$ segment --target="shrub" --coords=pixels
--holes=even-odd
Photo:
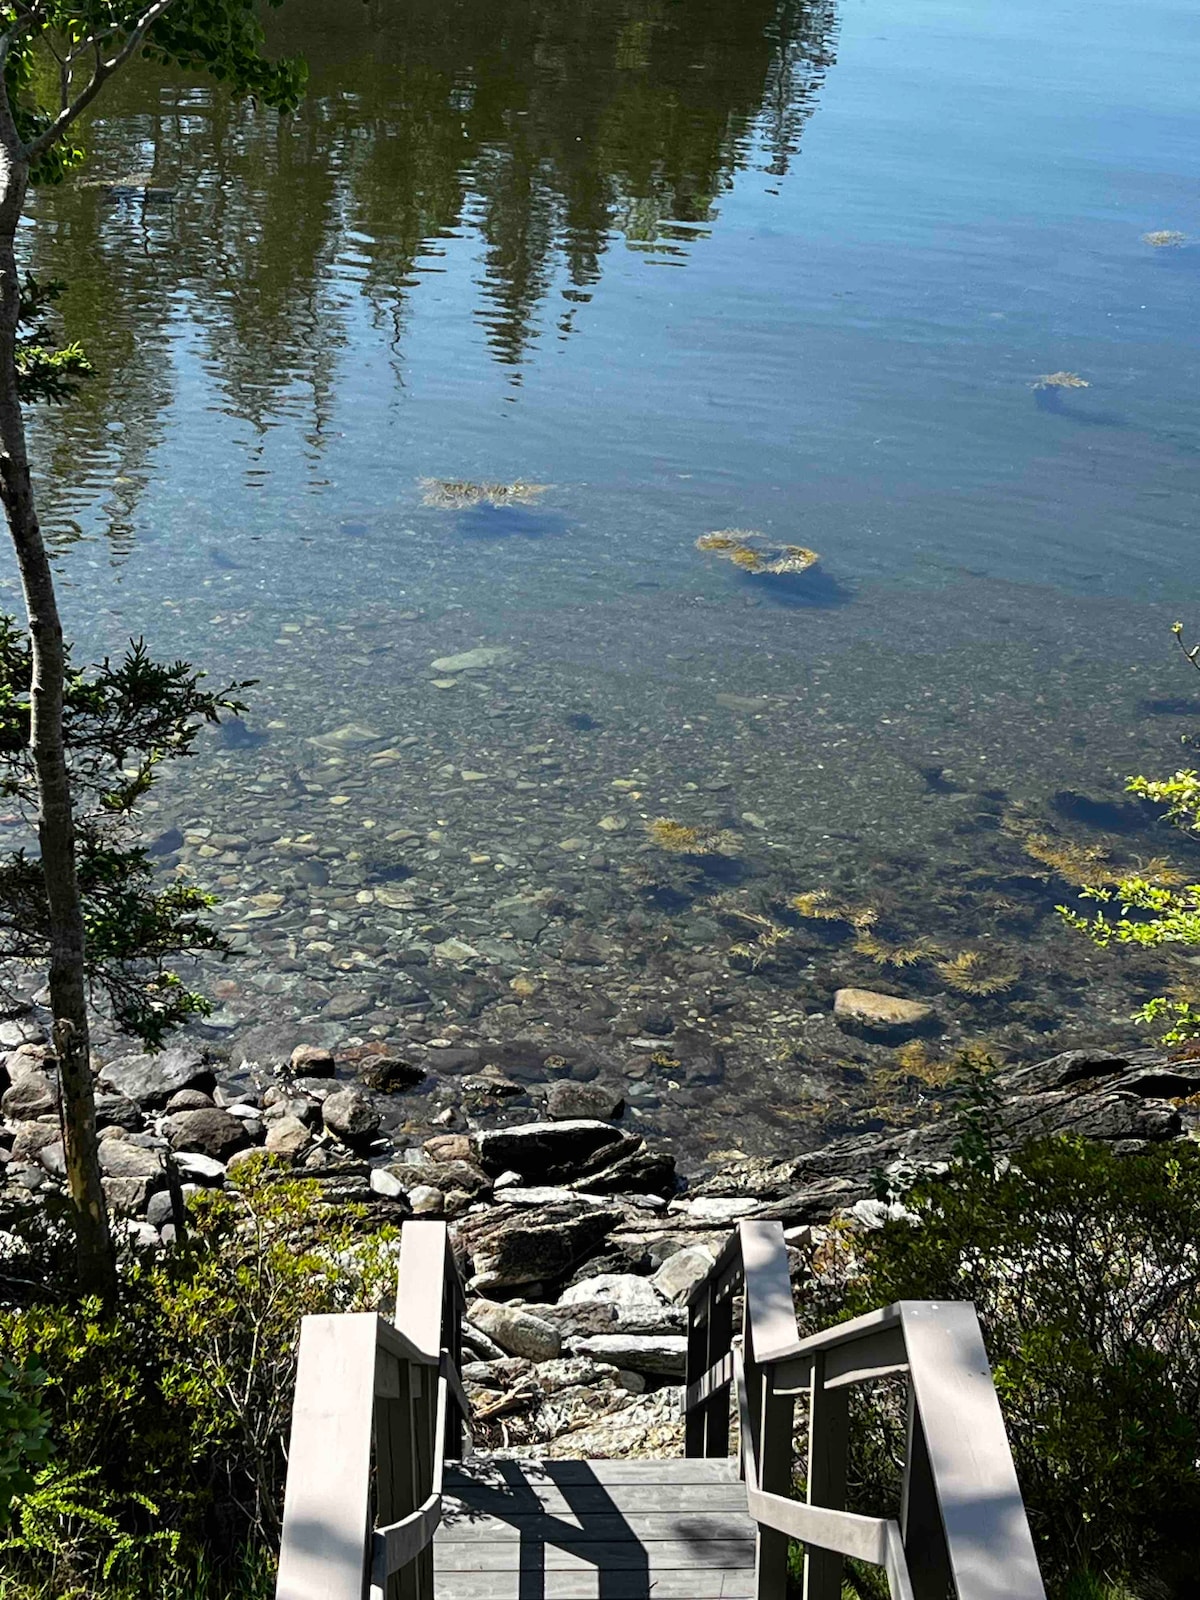
[[[839,1266],[812,1292],[811,1313],[828,1321],[902,1299],[968,1299],[979,1315],[1046,1579],[1060,1592],[1089,1575],[1138,1587],[1152,1574],[1176,1589],[1200,1556],[1200,1148],[1178,1143],[1120,1156],[1105,1146],[1060,1138],[1030,1143],[1008,1160],[994,1160],[977,1119],[958,1159],[941,1175],[921,1177],[903,1196],[906,1211],[874,1233],[843,1242]],[[902,1416],[893,1405],[864,1437],[856,1462],[860,1493],[879,1507],[886,1469],[903,1440]]]
[[[119,1295],[107,1313],[95,1299],[72,1303],[50,1277],[42,1293],[0,1314],[0,1345],[18,1362],[35,1361],[48,1375],[41,1393],[56,1465],[16,1497],[10,1566],[54,1577],[47,1594],[59,1594],[108,1576],[138,1572],[137,1593],[153,1593],[168,1564],[192,1569],[222,1553],[277,1545],[298,1332],[304,1314],[379,1308],[394,1290],[394,1232],[363,1233],[359,1209],[323,1207],[317,1183],[288,1177],[261,1156],[240,1167],[227,1188],[193,1197],[188,1241],[167,1255],[129,1255],[122,1263]],[[30,1218],[29,1236],[36,1244],[47,1224]],[[16,1277],[11,1250],[5,1268]]]

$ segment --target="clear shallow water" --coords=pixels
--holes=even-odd
[[[335,993],[371,1001],[338,1028],[346,1038],[532,1040],[553,1057],[591,1052],[668,1131],[755,1146],[795,1136],[794,1115],[867,1100],[890,1059],[811,1020],[851,980],[934,999],[948,1037],[1014,1051],[1123,1033],[1132,1003],[1163,974],[1090,954],[1057,931],[1051,907],[1071,891],[1023,846],[1033,826],[1125,861],[1174,846],[1144,819],[1084,812],[1064,792],[1117,802],[1126,772],[1168,767],[1196,716],[1166,628],[1200,598],[1191,558],[1200,482],[1197,28],[1183,4],[1103,5],[880,0],[840,4],[527,4],[353,8],[332,26],[315,4],[289,5],[277,43],[310,56],[311,95],[291,123],[225,105],[209,87],[148,75],[122,85],[93,127],[90,180],[149,173],[175,200],[112,199],[89,183],[38,196],[26,246],[35,269],[70,280],[65,321],[103,369],[83,400],[35,430],[44,494],[80,650],[114,649],[132,631],[223,676],[255,676],[250,740],[214,745],[165,789],[149,823],[187,836],[165,860],[217,885],[244,958],[218,976],[219,1034],[234,1046],[259,1021],[316,1018]],[[833,926],[797,919],[786,896],[822,885],[878,908],[890,938],[938,937],[945,954],[999,947],[1019,974],[1002,995],[963,996],[927,962],[882,969]],[[821,577],[788,598],[694,550],[698,534],[734,525],[817,548]],[[453,512],[423,505],[421,477],[547,483],[535,506]],[[682,864],[647,845],[646,820],[665,815],[738,833],[737,864]],[[512,654],[442,690],[430,662],[484,643]],[[649,1066],[644,1017],[667,1007],[678,1066]],[[351,721],[379,737],[338,754],[307,742]],[[536,1051],[486,1047],[529,1081],[553,1074]],[[745,959],[749,911],[787,934]],[[1047,394],[1030,385],[1065,368],[1091,387]],[[1195,241],[1156,251],[1141,236],[1160,228]],[[580,930],[610,942],[577,961]]]

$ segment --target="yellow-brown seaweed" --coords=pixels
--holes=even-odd
[[[441,509],[460,510],[483,504],[498,506],[533,503],[545,493],[549,485],[531,483],[520,480],[507,484],[421,478],[418,482],[424,491],[423,504]]]
[[[1142,242],[1156,248],[1175,248],[1184,244],[1187,240],[1187,235],[1181,232],[1172,230],[1155,230],[1142,235]]]
[[[667,853],[698,856],[709,855],[731,855],[737,853],[739,842],[735,834],[727,830],[707,829],[687,825],[673,818],[661,817],[646,823],[646,830],[652,842]]]
[[[1058,389],[1076,389],[1090,387],[1090,382],[1070,371],[1059,371],[1042,375],[1030,385],[1035,390]]]
[[[966,995],[982,998],[1005,992],[1016,984],[1021,976],[1019,966],[994,953],[977,950],[966,950],[951,958],[937,963],[935,969],[948,986]]]
[[[816,552],[803,546],[777,543],[752,530],[730,529],[705,534],[696,540],[696,548],[702,551],[718,554],[744,571],[757,575],[785,576],[801,574],[815,565],[820,558]]]

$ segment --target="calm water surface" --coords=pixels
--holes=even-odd
[[[299,1037],[474,1044],[525,1086],[566,1071],[621,1082],[646,1123],[712,1147],[783,1144],[895,1092],[909,1101],[964,1042],[1010,1053],[1126,1036],[1136,1000],[1189,972],[1093,954],[1059,929],[1052,907],[1073,893],[1082,850],[1117,866],[1180,849],[1121,797],[1126,773],[1174,766],[1200,705],[1167,630],[1200,599],[1193,552],[1200,495],[1200,109],[1200,35],[1191,5],[961,0],[590,0],[327,7],[291,0],[272,42],[309,57],[312,92],[291,122],[227,104],[210,85],[143,72],[104,104],[85,181],[37,197],[25,247],[34,269],[69,279],[65,322],[101,368],[80,402],[35,427],[43,492],[79,650],[116,649],[132,631],[225,677],[256,677],[251,714],[165,787],[148,818],[164,863],[217,887],[240,960],[216,973],[212,1037],[253,1058]],[[919,1060],[842,1037],[827,1019],[834,988],[852,982],[932,1001],[940,1026]],[[697,536],[729,527],[816,548],[822,565],[788,590],[695,550]],[[449,510],[425,503],[424,478],[548,485],[534,502]],[[671,856],[646,831],[660,816],[732,835],[719,856]],[[824,888],[859,925],[798,915],[788,898]],[[440,1071],[422,1105],[428,1114],[486,1091]],[[504,653],[471,670],[431,665],[483,645]],[[1066,370],[1089,387],[1035,390],[1039,376]]]

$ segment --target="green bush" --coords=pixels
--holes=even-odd
[[[907,1211],[875,1232],[845,1240],[811,1294],[810,1316],[829,1321],[902,1299],[971,1299],[979,1316],[1043,1568],[1051,1588],[1063,1593],[1092,1577],[1140,1591],[1151,1578],[1181,1593],[1200,1561],[1200,1148],[1177,1143],[1119,1156],[1104,1145],[1065,1139],[1032,1142],[1008,1160],[994,1160],[977,1119],[960,1157],[943,1174],[919,1178],[902,1198]],[[900,1405],[879,1407],[857,1448],[858,1492],[878,1510],[904,1433]]]
[[[36,1362],[30,1361],[19,1367],[8,1355],[0,1354],[0,1535],[5,1531],[15,1497],[34,1488],[36,1480],[36,1469],[49,1459],[50,1418],[38,1401],[38,1392],[46,1382],[46,1373]]]
[[[68,1594],[104,1581],[112,1592],[156,1594],[173,1571],[198,1571],[218,1553],[277,1546],[298,1331],[304,1314],[380,1308],[394,1291],[395,1237],[391,1229],[367,1234],[356,1207],[325,1208],[316,1183],[288,1177],[261,1157],[240,1167],[227,1188],[194,1197],[187,1242],[166,1255],[130,1255],[122,1264],[119,1296],[109,1313],[95,1301],[72,1301],[52,1273],[17,1306],[0,1310],[0,1345],[16,1363],[34,1362],[47,1376],[38,1400],[48,1422],[54,1461],[17,1492],[4,1562],[5,1573],[50,1583],[37,1593]],[[26,1248],[54,1259],[54,1226],[32,1215],[20,1234]],[[218,1593],[226,1574],[210,1572],[196,1593]],[[10,1250],[4,1276],[23,1276]],[[69,1272],[69,1252],[61,1252],[62,1272]]]

